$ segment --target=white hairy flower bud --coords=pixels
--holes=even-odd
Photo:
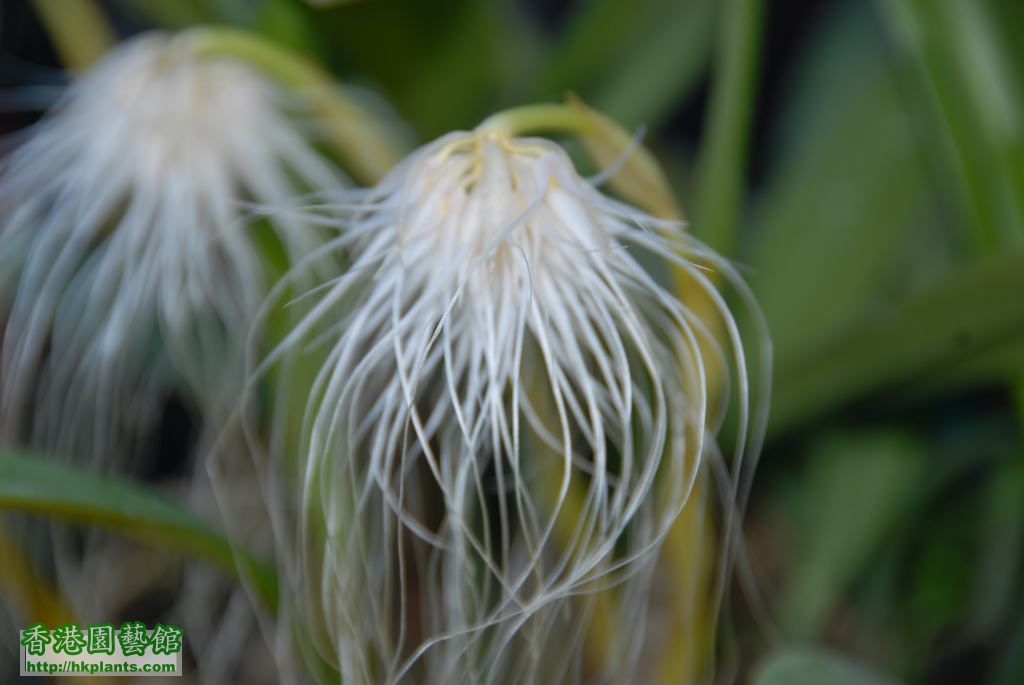
[[[158,408],[169,393],[179,388],[200,410],[234,401],[241,382],[240,342],[269,287],[253,226],[247,226],[239,204],[244,201],[283,204],[303,189],[339,187],[339,177],[297,129],[286,95],[240,61],[197,55],[188,35],[147,34],[119,46],[77,80],[0,167],[0,309],[6,316],[0,372],[0,437],[58,453],[104,462],[130,451],[127,445],[151,428]],[[285,249],[297,257],[317,244],[319,233],[282,215],[270,219]]]
[[[587,594],[615,585],[634,589],[635,626],[642,625],[643,593],[661,540],[689,497],[708,450],[705,427],[715,423],[718,407],[709,407],[706,368],[732,357],[740,368],[741,432],[747,432],[745,361],[734,319],[708,276],[713,268],[743,287],[727,263],[671,224],[608,197],[579,175],[564,150],[549,140],[513,137],[482,129],[450,134],[420,149],[371,190],[346,191],[338,202],[306,210],[306,220],[339,228],[335,244],[350,264],[345,274],[313,291],[306,315],[258,370],[313,349],[319,364],[307,409],[300,466],[299,536],[281,534],[282,558],[291,559],[297,615],[320,627],[319,655],[336,664],[345,683],[396,682],[413,672],[424,682],[549,682],[553,672],[578,677]],[[717,343],[705,322],[644,266],[659,261],[683,272],[694,288],[703,289],[724,326],[728,348]],[[628,675],[644,637],[638,626],[607,656],[609,670]]]

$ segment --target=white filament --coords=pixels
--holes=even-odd
[[[691,494],[705,454],[705,425],[715,425],[717,409],[708,405],[707,368],[731,355],[739,368],[740,435],[750,429],[745,358],[731,314],[704,270],[714,267],[741,285],[728,265],[678,228],[606,197],[579,176],[564,151],[552,142],[480,131],[450,134],[420,150],[371,190],[349,192],[336,203],[307,209],[305,220],[340,229],[334,243],[350,263],[345,274],[300,300],[306,314],[257,370],[257,376],[279,363],[316,367],[298,455],[298,488],[296,529],[277,530],[299,617],[312,626],[319,657],[338,667],[343,682],[550,682],[578,680],[589,597],[599,589],[621,584],[629,622],[601,669],[610,682],[627,682],[641,650],[645,590],[659,543]],[[694,287],[706,290],[725,329],[728,351],[717,344],[707,325],[638,262],[640,254],[683,270]]]
[[[155,456],[161,411],[172,395],[181,398],[200,418],[198,445],[182,459],[199,462],[190,483],[193,507],[210,499],[201,454],[235,407],[244,380],[241,350],[252,320],[271,285],[267,259],[276,249],[278,259],[296,259],[322,242],[323,232],[280,211],[259,225],[250,225],[244,203],[287,205],[302,191],[340,187],[344,181],[296,125],[297,102],[240,61],[197,56],[189,35],[146,34],[116,48],[73,83],[51,112],[23,135],[24,141],[0,166],[0,314],[5,322],[0,355],[0,443],[16,443],[97,469],[144,470]],[[54,523],[48,536],[24,535],[50,542],[58,584],[81,620],[112,620],[142,589],[176,577],[147,557],[150,577],[134,576],[138,583],[125,583],[116,571],[134,571],[133,550],[97,530],[86,531],[85,546],[74,531]],[[180,589],[181,601],[168,620],[183,621],[193,643],[199,677],[222,683],[239,663],[241,650],[255,647],[254,616],[241,591],[220,574],[188,566]]]
[[[240,341],[269,286],[252,227],[244,225],[240,201],[282,204],[306,187],[338,187],[338,177],[296,129],[287,112],[282,94],[260,75],[236,61],[197,57],[186,35],[147,34],[115,49],[75,83],[0,168],[0,310],[7,315],[0,366],[0,434],[5,442],[27,442],[38,448],[103,464],[131,450],[131,443],[150,428],[167,394],[176,388],[202,411],[233,401],[240,385]],[[286,250],[297,257],[315,246],[319,233],[280,214],[273,220]]]

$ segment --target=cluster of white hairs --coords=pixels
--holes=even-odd
[[[513,137],[486,128],[450,134],[414,153],[373,188],[351,191],[301,212],[301,220],[339,231],[330,244],[348,263],[343,274],[292,303],[303,310],[295,326],[253,371],[258,378],[278,364],[313,367],[300,445],[289,444],[270,492],[280,497],[276,534],[289,591],[285,609],[303,620],[315,647],[312,658],[336,666],[344,683],[451,682],[629,682],[643,653],[650,584],[659,546],[704,473],[722,403],[709,406],[708,369],[735,365],[740,438],[729,484],[750,468],[740,461],[758,446],[742,438],[754,431],[743,346],[732,315],[712,280],[714,271],[747,293],[730,265],[680,229],[605,195],[578,173],[564,149],[549,140]],[[593,598],[612,587],[621,599],[615,638],[598,665],[582,663]],[[642,264],[645,260],[671,266],[711,304],[715,324],[698,315]],[[300,263],[281,287],[281,298],[293,298],[290,280],[303,277],[308,265]],[[726,485],[727,500],[740,499],[734,487]]]
[[[579,175],[564,149],[552,141],[511,136],[492,127],[449,134],[414,153],[372,188],[352,190],[295,125],[290,100],[260,74],[237,61],[198,53],[188,35],[147,34],[120,46],[80,78],[0,166],[0,310],[6,322],[0,352],[0,442],[23,444],[97,468],[131,468],[169,396],[179,395],[216,431],[239,407],[249,450],[221,434],[219,460],[197,465],[194,487],[213,486],[221,513],[242,537],[268,536],[258,523],[270,525],[285,590],[276,623],[282,660],[301,650],[312,678],[329,666],[344,683],[629,682],[640,670],[659,548],[691,498],[703,497],[727,396],[710,390],[734,366],[737,451],[720,480],[727,511],[741,510],[764,414],[755,410],[740,333],[715,279],[730,283],[745,301],[750,297],[730,265],[672,223],[615,200]],[[214,621],[189,635],[211,681],[222,681],[232,665],[202,647],[233,634]],[[616,638],[583,659],[599,599],[611,597]],[[99,598],[83,584],[94,581],[57,544],[57,569],[74,598]],[[263,249],[282,250],[294,268],[272,290]],[[665,279],[673,270],[709,309],[698,313]],[[263,409],[268,396],[280,403],[271,426]],[[254,224],[243,205],[270,208]],[[304,680],[288,662],[279,675]],[[244,336],[253,355],[246,369]],[[272,374],[276,394],[263,393]]]
[[[252,228],[245,223],[240,200],[283,204],[306,188],[337,188],[340,179],[291,121],[282,92],[241,62],[197,56],[187,35],[152,34],[141,36],[117,48],[75,82],[0,167],[0,293],[6,320],[0,368],[0,434],[6,442],[21,441],[57,454],[73,454],[100,463],[132,451],[132,441],[148,429],[167,394],[177,388],[202,411],[231,405],[241,384],[240,340],[270,285]],[[279,216],[276,230],[293,257],[315,246],[319,233]]]
[[[311,188],[339,188],[346,183],[298,123],[298,99],[240,61],[198,54],[190,34],[148,33],[120,45],[73,82],[45,116],[25,132],[0,167],[0,308],[5,323],[0,364],[0,444],[15,444],[96,469],[140,470],[154,457],[161,411],[172,395],[178,397],[200,417],[200,450],[235,409],[244,378],[241,350],[251,323],[272,283],[260,246],[274,241],[295,260],[323,240],[323,231],[277,215],[261,226],[251,226],[242,202],[283,204]],[[140,576],[129,582],[117,570],[141,569],[137,553],[107,536],[90,530],[84,552],[62,526],[51,531],[59,584],[80,618],[108,618],[145,585]],[[211,597],[223,592],[225,580],[214,583],[190,568],[182,610],[202,620],[187,623],[202,670],[214,682],[224,681],[233,648],[242,649],[240,624],[254,619],[238,609],[210,616]],[[198,459],[192,493],[195,506],[215,506],[203,482],[206,466]],[[31,545],[46,544],[50,537],[25,534]],[[226,641],[213,638],[226,625],[235,635]],[[149,559],[148,577],[159,579],[159,566]]]

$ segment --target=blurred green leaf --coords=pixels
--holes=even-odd
[[[101,526],[142,542],[163,546],[210,562],[253,583],[253,589],[269,608],[276,607],[276,578],[273,569],[244,551],[234,548],[224,536],[195,514],[160,494],[119,478],[94,474],[35,455],[27,455],[6,451],[0,453],[0,507],[62,519],[81,524]]]
[[[591,90],[614,65],[624,51],[643,40],[650,12],[666,7],[665,0],[594,0],[581,4],[547,56],[543,69],[536,79],[540,97],[561,98],[565,89],[573,89],[586,98]],[[681,5],[688,4],[684,1],[675,4]]]
[[[1003,383],[1008,378],[1024,376],[1024,338],[1015,338],[961,360],[953,367],[933,376],[916,380],[913,386],[901,390],[893,395],[896,403],[908,403],[942,394],[949,394],[957,391]]]
[[[1013,554],[1012,532],[1003,520],[1012,516],[1012,508],[989,517],[988,512],[997,508],[991,500],[996,484],[1008,480],[1006,490],[1019,486],[1006,476],[1014,460],[1019,436],[1012,418],[989,407],[967,408],[955,401],[934,404],[928,414],[900,412],[904,418],[916,418],[915,436],[919,436],[927,458],[911,493],[913,510],[894,523],[893,529],[851,586],[850,598],[840,606],[828,628],[829,639],[853,646],[911,682],[933,682],[937,645],[945,655],[973,653],[981,641],[994,643],[1012,609],[1001,580],[1014,572],[1013,565],[1003,566]],[[992,606],[995,613],[987,617],[986,606]],[[1010,543],[1006,550],[994,548]]]
[[[869,317],[839,340],[800,360],[779,366],[774,389],[770,430],[776,433],[858,398],[919,379],[929,380],[954,370],[960,363],[1008,345],[1016,345],[1024,336],[1024,309],[1011,293],[1024,292],[1024,252],[979,260],[928,291],[893,309],[886,315]]]
[[[982,543],[979,558],[974,560],[975,576],[973,603],[968,621],[970,628],[979,634],[998,629],[1005,618],[1007,607],[1012,606],[1014,595],[1018,591],[1024,557],[1024,490],[1024,453],[1018,445],[1015,457],[995,472],[983,493],[976,517]]]
[[[878,4],[893,34],[912,60],[907,83],[920,112],[934,122],[932,139],[942,152],[955,186],[961,197],[976,245],[982,249],[1024,244],[1024,124],[1024,99],[1018,72],[1014,71],[1005,39],[1018,42],[1019,36],[1001,36],[992,9],[1001,4],[983,0],[964,2],[957,0],[886,0]]]
[[[318,8],[324,8],[365,1],[366,0],[305,0],[306,4]]]
[[[946,267],[950,240],[943,232],[942,201],[931,184],[927,162],[918,146],[913,119],[907,114],[898,85],[884,59],[883,36],[864,5],[851,4],[829,17],[800,62],[780,123],[773,136],[772,166],[764,189],[757,199],[751,233],[753,239],[743,260],[751,266],[750,280],[770,326],[778,367],[784,368],[814,352],[819,346],[846,334],[854,321],[881,308]]]
[[[216,22],[222,19],[211,4],[202,0],[115,0],[116,5],[122,7],[130,13],[140,17],[160,27],[178,29],[199,24]]]
[[[911,506],[916,504],[915,493],[921,473],[923,451],[918,443],[900,431],[877,431],[845,435],[833,435],[819,441],[811,450],[808,460],[808,470],[795,493],[798,521],[795,527],[798,547],[782,596],[781,613],[784,627],[801,637],[815,636],[850,585]]]
[[[1024,619],[1020,619],[1010,634],[1007,647],[1001,661],[997,665],[995,672],[991,681],[992,685],[1020,685],[1024,680]]]
[[[530,59],[532,43],[513,13],[505,5],[485,0],[454,0],[442,3],[425,3],[414,0],[393,0],[389,2],[358,2],[317,11],[316,20],[321,34],[328,37],[334,59],[331,65],[347,83],[361,78],[390,100],[421,136],[431,138],[451,130],[474,127],[518,77],[533,65]]]
[[[720,253],[730,255],[734,253],[738,225],[744,203],[744,192],[747,146],[756,87],[756,79],[761,38],[762,7],[760,0],[731,0],[724,3],[707,126],[708,130],[701,153],[696,210],[696,229],[698,236]]]
[[[570,24],[544,61],[532,97],[536,99],[561,98],[566,91],[576,92],[597,109],[627,127],[656,126],[696,84],[709,62],[718,4],[713,0],[597,0],[582,4]]]
[[[913,557],[909,559],[908,582],[897,602],[904,615],[901,622],[909,627],[907,641],[923,644],[962,623],[970,598],[972,581],[978,553],[978,521],[970,514],[981,505],[977,492],[971,492],[969,496],[959,496],[946,492],[939,495],[933,511],[925,512],[929,525],[923,530],[915,530],[914,539],[902,541],[914,550]]]
[[[511,81],[516,61],[515,49],[516,35],[511,20],[498,12],[496,3],[477,2],[468,4],[464,12],[455,17],[451,25],[445,28],[443,39],[430,54],[416,56],[421,68],[415,76],[407,80],[402,95],[418,117],[414,122],[429,136],[446,133],[453,128],[466,128],[475,126],[494,104],[507,81]]]
[[[822,651],[809,649],[788,651],[772,656],[762,667],[759,673],[752,681],[753,685],[894,685],[895,682],[848,658]]]
[[[317,30],[312,14],[294,0],[263,0],[255,14],[252,28],[264,36],[295,52],[323,57],[321,37]]]
[[[169,29],[181,29],[200,25],[219,24],[230,25],[235,28],[255,31],[294,51],[321,57],[322,37],[312,18],[312,11],[297,0],[252,0],[242,3],[229,0],[114,0],[116,6],[150,24]]]

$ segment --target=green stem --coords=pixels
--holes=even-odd
[[[390,132],[380,125],[374,115],[366,110],[353,98],[347,96],[329,72],[314,62],[295,54],[253,34],[234,29],[217,27],[203,27],[190,30],[185,34],[198,54],[216,57],[232,57],[248,63],[282,84],[302,94],[309,102],[338,153],[345,161],[355,177],[366,184],[376,182],[404,156]]]
[[[570,96],[566,103],[530,105],[514,108],[492,115],[478,126],[479,131],[491,131],[508,136],[565,134],[577,137],[584,146],[588,154],[599,167],[620,163],[620,168],[608,182],[623,198],[657,217],[668,219],[680,219],[682,214],[665,174],[653,154],[644,145],[636,145],[634,137],[613,120],[588,107],[576,97]]]
[[[65,66],[73,70],[82,70],[88,67],[111,48],[116,41],[114,34],[100,10],[92,0],[33,0],[36,11],[50,36],[52,42]]]
[[[591,122],[584,112],[570,105],[560,103],[521,106],[499,112],[489,117],[478,126],[478,130],[494,131],[509,136],[546,133],[565,133],[579,135],[588,135],[594,132]]]
[[[721,18],[721,35],[715,70],[715,78],[707,121],[709,129],[700,160],[696,212],[698,233],[706,243],[723,254],[733,254],[743,199],[743,190],[750,121],[753,109],[760,42],[761,0],[728,0]]]

